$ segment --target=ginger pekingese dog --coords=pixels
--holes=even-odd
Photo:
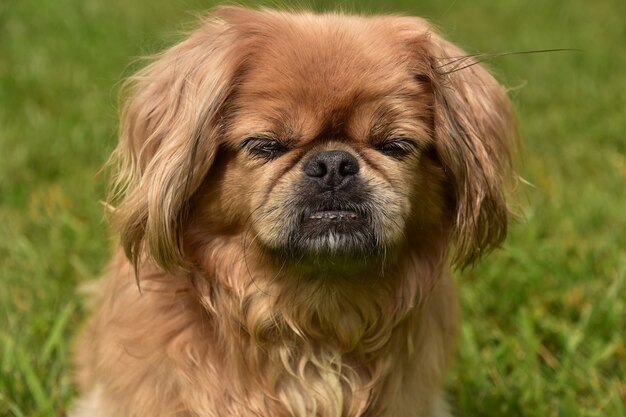
[[[77,345],[77,377],[82,394],[70,415],[77,417],[287,417],[441,417],[450,415],[441,388],[456,330],[456,303],[449,265],[468,266],[504,240],[509,214],[502,187],[512,176],[510,158],[515,139],[514,121],[506,92],[487,71],[418,18],[281,12],[228,7],[215,10],[192,34],[133,77],[122,117],[120,143],[113,156],[116,180],[111,212],[123,249],[114,257],[99,296],[99,305]]]

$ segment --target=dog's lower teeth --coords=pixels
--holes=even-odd
[[[314,220],[348,220],[346,219],[353,220],[359,218],[355,213],[345,212],[317,212],[309,216],[309,219]]]

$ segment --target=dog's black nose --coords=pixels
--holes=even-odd
[[[323,187],[335,189],[348,185],[352,179],[359,171],[359,165],[357,159],[349,153],[344,151],[324,151],[316,154],[307,161],[302,169],[309,178]]]

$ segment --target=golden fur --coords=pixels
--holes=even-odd
[[[77,345],[77,379],[82,394],[71,413],[74,417],[174,416],[449,417],[441,387],[456,332],[456,303],[448,262],[463,266],[474,262],[505,238],[508,214],[503,187],[510,174],[509,162],[514,140],[513,118],[505,91],[480,64],[449,72],[463,52],[437,35],[423,19],[404,17],[365,17],[334,14],[291,13],[230,7],[217,9],[189,37],[166,52],[130,80],[122,118],[120,143],[114,154],[115,172],[113,221],[124,248],[113,258],[101,288],[99,305]],[[340,178],[331,179],[332,158],[340,158]]]

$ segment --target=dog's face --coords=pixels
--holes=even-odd
[[[225,165],[226,177],[233,178],[228,188],[237,206],[244,206],[239,221],[244,228],[249,221],[252,234],[265,246],[288,253],[376,252],[397,242],[402,238],[408,219],[417,208],[413,203],[417,198],[420,206],[440,210],[442,204],[440,192],[430,193],[423,183],[428,180],[437,189],[443,180],[443,173],[428,156],[432,143],[432,92],[413,77],[408,67],[400,70],[396,67],[400,50],[388,39],[378,40],[373,35],[352,39],[334,40],[336,34],[326,34],[318,29],[305,27],[301,35],[282,39],[280,32],[268,34],[273,48],[260,48],[252,57],[226,107],[224,139],[234,162]],[[429,222],[440,219],[423,217],[440,213],[421,213],[419,220]]]
[[[485,70],[477,66],[449,73],[447,63],[463,53],[431,32],[423,20],[403,18],[366,18],[282,14],[229,8],[218,11],[219,19],[210,21],[141,74],[126,112],[122,141],[117,153],[122,163],[120,178],[126,195],[116,211],[126,249],[135,262],[144,252],[166,268],[184,264],[189,247],[223,234],[241,235],[255,247],[299,259],[308,255],[330,257],[340,254],[374,255],[394,248],[447,247],[447,242],[457,245],[457,262],[471,262],[504,237],[507,213],[501,190],[508,158],[512,123],[507,100],[501,88]]]

